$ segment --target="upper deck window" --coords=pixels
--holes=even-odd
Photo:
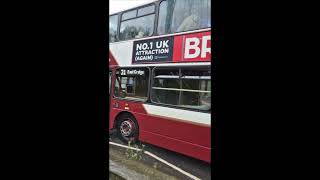
[[[122,21],[136,17],[137,11],[138,10],[131,10],[133,11],[129,11],[125,13],[123,13],[121,21],[122,19]]]
[[[110,16],[109,19],[109,42],[115,42],[117,37],[115,36],[117,36],[118,20],[118,15],[112,15],[114,16]]]
[[[154,30],[155,12],[155,5],[152,5],[144,7],[138,9],[123,13],[121,22],[120,26],[120,30],[119,39],[121,40],[125,40],[137,38],[147,37],[152,35]]]
[[[140,16],[153,13],[155,12],[155,7],[156,6],[153,5],[149,6],[142,8],[138,10],[138,16]]]
[[[211,7],[210,0],[165,0],[160,3],[159,11],[158,28],[158,34],[160,35],[178,32],[182,32],[187,31],[194,30],[211,27],[211,19],[210,15]]]

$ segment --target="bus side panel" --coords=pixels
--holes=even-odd
[[[109,130],[113,129],[115,124],[114,124],[116,119],[115,119],[119,112],[121,112],[121,110],[116,110],[112,108],[110,108],[111,110],[110,109],[109,122]]]
[[[171,108],[166,108],[152,105],[153,110],[147,108],[149,112],[147,112],[146,108],[147,106],[141,103],[137,102],[131,102],[120,100],[116,100],[114,99],[111,104],[111,111],[110,117],[111,121],[109,125],[111,128],[115,119],[120,111],[126,111],[132,113],[135,117],[139,124],[140,130],[146,131],[184,141],[206,147],[211,148],[211,124],[192,124],[197,122],[201,122],[202,118],[206,118],[207,122],[211,118],[210,114],[199,113]],[[160,116],[154,114],[154,110],[158,110],[161,109]],[[183,118],[189,118],[189,122],[184,120]],[[193,117],[190,119],[191,115]],[[114,107],[117,106],[117,108]]]
[[[184,122],[174,121],[163,118],[156,118],[145,114],[137,113],[133,113],[138,121],[140,129],[139,134],[139,141],[145,142],[164,148],[180,153],[205,161],[210,162],[211,158],[211,134],[210,136],[211,129],[210,127],[206,127],[190,124]]]
[[[156,106],[157,105],[143,105],[146,110],[148,120],[143,123],[143,130],[158,134],[172,138],[210,148],[211,146],[211,117],[210,113],[203,113],[173,108]]]
[[[210,127],[204,127],[187,123],[169,120],[164,118],[156,118],[142,113],[138,113],[132,112],[138,122],[139,126],[139,141],[145,142],[167,149],[183,154],[202,160],[207,162],[211,162],[211,137],[210,133],[211,129]],[[202,146],[206,144],[208,146]]]
[[[141,131],[140,134],[140,140],[157,146],[177,152],[183,154],[202,160],[210,163],[211,161],[211,148],[209,148],[190,143],[183,141],[182,141],[168,137],[153,133],[146,131]]]
[[[184,122],[179,120],[171,119],[164,117],[158,117],[148,114],[141,103],[129,102],[118,100],[112,100],[111,106],[110,117],[111,119],[109,128],[111,129],[118,114],[125,111],[133,114],[139,125],[139,140],[161,147],[174,151],[197,158],[208,162],[210,161],[211,141],[211,126],[203,126]],[[167,114],[169,114],[170,110],[173,111],[172,107],[167,109]],[[118,108],[114,108],[115,104],[117,104]]]
[[[211,128],[209,127],[192,124],[181,121],[177,121],[165,118],[151,116],[147,116],[147,120],[142,123],[141,126],[143,126],[143,130],[169,137],[181,140],[181,141],[185,141],[193,144],[197,144],[201,146],[207,147],[211,147]]]

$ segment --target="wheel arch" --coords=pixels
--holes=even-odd
[[[117,125],[119,120],[120,120],[120,117],[126,114],[131,116],[135,119],[132,120],[136,121],[138,127],[139,129],[139,123],[135,116],[134,117],[133,113],[127,111],[123,111],[119,113],[118,113],[114,119],[113,128],[116,128]]]

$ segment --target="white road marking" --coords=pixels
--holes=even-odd
[[[148,151],[144,151],[145,154],[147,154],[152,157],[169,166],[183,174],[191,178],[196,180],[200,180],[200,179],[193,175],[189,173],[174,165],[164,160],[149,152]]]
[[[112,142],[109,142],[109,144],[115,145],[121,147],[127,148],[128,149],[132,149],[138,151],[142,151],[142,150],[137,148],[131,147],[124,145]]]

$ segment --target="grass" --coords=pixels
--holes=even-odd
[[[125,154],[128,159],[137,160],[141,160],[143,156],[142,157],[145,145],[142,145],[142,151],[138,151],[131,149],[126,149],[126,150]],[[140,147],[138,145],[134,144],[132,146],[132,142],[130,140],[128,143],[129,148],[130,147],[139,148],[140,150]]]

